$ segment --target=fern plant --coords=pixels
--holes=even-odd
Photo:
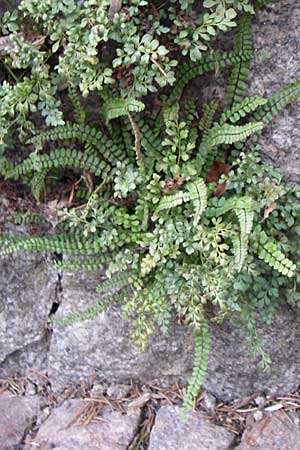
[[[191,20],[194,2],[180,1],[176,9],[173,2],[158,9],[158,23],[151,20],[142,26],[139,16],[148,17],[148,2],[123,2],[126,9],[112,12],[108,2],[85,2],[76,6],[73,1],[51,2],[23,0],[19,6],[25,17],[33,14],[35,32],[48,32],[52,53],[58,56],[54,68],[47,58],[48,48],[26,50],[27,58],[25,65],[24,47],[7,55],[7,65],[26,70],[23,78],[12,83],[4,82],[0,94],[8,102],[0,104],[0,116],[3,121],[0,174],[7,179],[28,182],[38,205],[51,191],[53,177],[61,179],[71,171],[74,179],[68,198],[69,207],[62,209],[51,223],[56,228],[47,236],[15,237],[2,234],[0,241],[0,255],[21,251],[39,251],[61,254],[63,259],[55,264],[59,270],[100,270],[106,275],[98,288],[99,302],[85,311],[75,312],[62,320],[67,325],[77,320],[89,320],[116,299],[121,302],[125,317],[132,318],[132,338],[143,349],[158,326],[166,332],[173,313],[177,313],[194,331],[195,341],[194,368],[183,406],[192,407],[207,368],[209,347],[209,317],[221,320],[227,316],[245,321],[248,316],[254,325],[256,314],[269,323],[285,292],[290,303],[299,302],[299,245],[291,245],[291,239],[300,234],[299,189],[282,185],[277,172],[260,160],[257,138],[272,117],[300,94],[300,81],[286,86],[269,99],[247,96],[247,80],[252,52],[251,43],[251,21],[252,5],[250,1],[229,1],[204,1],[205,12],[183,31],[184,20]],[[183,90],[193,77],[231,67],[223,112],[213,100],[198,112],[193,98],[184,106],[181,100]],[[207,44],[217,31],[233,26],[237,11],[246,11],[237,27],[236,49],[230,52],[212,52],[206,55]],[[191,58],[177,65],[167,56],[170,52],[158,39],[168,31],[164,23],[165,13],[177,15],[175,46]],[[20,141],[26,146],[27,156],[16,162],[11,156],[10,142],[13,126],[17,127]],[[155,111],[150,114],[147,98],[140,98],[146,93],[155,91],[169,83],[174,84],[170,91],[154,99]],[[84,104],[84,97],[96,92],[100,110],[95,121]],[[59,90],[65,88],[74,110],[70,117],[62,112]],[[115,41],[116,51],[110,57],[104,45],[110,41]],[[1,26],[6,34],[12,17],[8,15]],[[35,115],[44,116],[46,126],[41,128]],[[273,288],[269,293],[264,279],[271,279]],[[264,362],[268,361],[260,347],[255,345]],[[213,305],[213,312],[207,313],[207,304]],[[39,60],[36,66],[32,54]]]

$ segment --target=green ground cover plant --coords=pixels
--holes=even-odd
[[[0,255],[21,251],[40,251],[61,255],[55,266],[60,270],[101,270],[105,277],[98,287],[99,302],[82,312],[75,312],[63,320],[65,326],[78,320],[88,320],[104,310],[111,301],[120,301],[125,316],[131,319],[131,334],[143,351],[149,337],[159,328],[166,333],[172,316],[176,314],[193,330],[195,339],[195,364],[184,402],[184,408],[191,408],[206,373],[210,345],[209,322],[230,318],[246,329],[256,355],[260,355],[262,368],[271,363],[260,343],[256,325],[258,319],[271,323],[273,314],[284,303],[299,304],[300,188],[283,184],[279,173],[261,160],[258,136],[277,113],[289,103],[300,96],[300,82],[291,83],[269,98],[247,96],[247,82],[252,53],[251,24],[255,4],[246,0],[219,0],[167,2],[90,0],[76,3],[71,1],[22,0],[18,10],[7,12],[1,20],[2,42],[2,76],[0,112],[1,127],[0,174],[7,180],[20,180],[29,186],[37,205],[42,205],[58,183],[63,183],[68,177],[74,180],[68,200],[50,224],[50,235],[26,236],[1,235]],[[182,99],[182,93],[191,80],[210,72],[214,75],[223,70],[230,71],[225,98],[222,105],[213,100],[198,107],[196,99]],[[235,27],[236,31],[235,47],[230,51],[211,50],[215,35]],[[50,221],[48,216],[29,216],[20,212],[14,220]],[[255,2],[262,7],[268,2]]]

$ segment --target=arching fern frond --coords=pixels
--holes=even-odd
[[[108,122],[113,119],[126,115],[131,112],[140,112],[144,110],[145,106],[142,102],[131,97],[125,99],[121,98],[115,99],[110,99],[104,106],[106,121]]]
[[[238,103],[234,103],[231,109],[225,109],[220,118],[219,123],[221,125],[228,121],[232,123],[236,123],[242,118],[254,111],[260,106],[267,104],[267,99],[260,97],[245,97],[242,101]]]
[[[189,191],[190,199],[190,200],[193,204],[195,210],[194,217],[194,226],[195,224],[196,226],[200,219],[200,217],[206,208],[207,206],[207,189],[203,179],[199,178],[198,180],[191,182],[186,185],[186,189]]]
[[[240,102],[243,98],[248,86],[247,84],[249,75],[250,57],[249,59],[242,59],[234,63],[230,78],[228,82],[225,100],[225,107],[230,110],[235,104]],[[241,19],[238,26],[236,54],[252,54],[251,31],[252,16],[245,14]]]
[[[100,243],[98,238],[88,239],[84,236],[80,236],[63,234],[58,235],[38,237],[21,237],[1,236],[0,241],[0,256],[22,251],[28,251],[47,252],[67,254],[77,255],[83,253],[88,255],[98,253],[100,249]]]
[[[193,408],[195,399],[199,393],[199,390],[204,381],[206,374],[208,365],[210,346],[210,334],[208,326],[206,320],[202,317],[201,324],[201,329],[194,329],[194,340],[195,344],[194,355],[194,362],[192,374],[184,397],[182,406],[184,410]]]
[[[292,100],[300,98],[300,81],[296,81],[287,85],[278,91],[268,99],[266,104],[258,108],[253,115],[253,119],[261,121],[265,124],[270,123],[274,116],[289,104]]]
[[[214,100],[207,104],[204,104],[202,111],[202,115],[198,125],[199,129],[203,132],[203,136],[205,136],[209,131],[212,125],[215,114],[218,106],[218,102]]]
[[[73,169],[84,169],[104,178],[109,175],[110,175],[113,169],[108,160],[104,159],[104,154],[102,159],[95,155],[91,155],[82,152],[76,149],[64,148],[58,148],[49,153],[41,154],[32,153],[30,156],[21,163],[13,167],[7,174],[7,178],[18,179],[29,173],[36,171],[40,171],[44,174],[51,169],[56,168],[64,168],[69,167]]]
[[[263,122],[250,122],[245,125],[240,126],[236,125],[232,125],[226,124],[222,125],[218,125],[212,128],[203,140],[202,145],[207,145],[212,147],[217,146],[223,144],[232,144],[238,142],[242,142],[246,140],[250,136],[256,133],[259,133],[263,128]]]
[[[242,270],[244,262],[247,256],[249,240],[248,239],[248,234],[242,232],[232,238],[233,247],[234,261],[234,266],[238,273]]]
[[[259,258],[265,261],[269,265],[276,270],[282,274],[288,277],[294,276],[296,268],[296,265],[281,252],[278,248],[276,243],[270,240],[266,233],[264,231],[260,231],[258,235],[259,241],[258,250],[258,254]]]

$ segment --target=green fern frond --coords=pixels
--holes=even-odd
[[[278,248],[275,242],[271,241],[265,232],[261,231],[258,237],[259,238],[258,253],[259,258],[265,261],[269,265],[276,270],[282,274],[288,277],[294,276],[296,269],[296,265],[281,252]]]
[[[221,125],[217,125],[210,130],[203,140],[202,145],[207,145],[212,147],[217,146],[223,144],[231,144],[244,141],[250,136],[261,131],[264,126],[262,122],[250,122],[245,125],[240,126],[236,125],[231,125],[227,124]]]
[[[162,197],[160,201],[158,206],[155,211],[156,214],[163,210],[168,209],[170,209],[180,205],[186,200],[184,199],[189,199],[189,195],[187,197],[183,191],[180,191],[176,192],[176,193]]]
[[[54,261],[54,267],[58,270],[81,271],[94,271],[104,269],[107,263],[111,262],[112,257],[109,255],[101,255],[93,256],[81,258],[78,257],[66,260],[58,261]]]
[[[201,321],[201,329],[195,329],[194,332],[195,349],[194,350],[194,364],[192,374],[188,384],[187,390],[184,397],[182,406],[184,410],[193,408],[194,404],[196,398],[199,393],[200,388],[204,381],[206,374],[208,365],[210,346],[210,334],[208,326],[206,320],[203,318]]]
[[[234,105],[242,100],[248,87],[247,81],[248,82],[250,62],[251,57],[248,59],[240,60],[234,63],[230,78],[228,82],[225,100],[225,107],[230,110]],[[238,31],[237,36],[237,43],[236,54],[252,54],[251,31],[252,16],[245,14],[240,21],[237,28]]]
[[[121,290],[125,287],[132,284],[133,280],[133,273],[131,270],[127,270],[123,272],[119,272],[115,274],[111,277],[106,279],[99,284],[98,284],[96,289],[97,293],[102,294],[114,293],[117,291]]]
[[[97,176],[101,176],[104,178],[112,173],[112,168],[109,161],[104,159],[104,154],[102,159],[95,155],[91,155],[82,152],[76,149],[64,148],[58,148],[49,153],[41,154],[32,153],[30,156],[21,163],[13,167],[13,168],[7,175],[8,178],[18,179],[29,173],[36,171],[40,171],[44,173],[54,168],[64,168],[69,167],[73,169],[80,169],[89,171],[93,173]]]
[[[79,94],[76,87],[73,84],[72,86],[69,82],[68,89],[68,93],[70,98],[73,105],[73,110],[76,121],[78,123],[82,126],[85,122],[86,116],[86,112],[84,108],[82,107]]]
[[[233,237],[232,240],[233,244],[234,264],[235,269],[239,272],[243,269],[243,265],[247,256],[249,240],[248,239],[248,234],[242,232],[238,234],[239,235]]]
[[[278,91],[268,99],[266,104],[258,108],[252,116],[254,120],[262,121],[265,124],[269,123],[273,118],[279,112],[289,104],[292,100],[300,98],[300,81],[296,81],[287,85]]]
[[[41,192],[44,184],[46,173],[46,171],[39,171],[41,172],[36,172],[32,178],[30,183],[31,187],[31,191],[33,196],[37,202],[39,201]]]
[[[113,119],[126,115],[131,112],[140,112],[144,110],[145,106],[142,102],[131,97],[124,99],[121,98],[109,100],[104,106],[106,121],[108,122]]]
[[[234,64],[250,60],[252,56],[252,51],[245,50],[238,53],[234,51],[230,52],[215,52],[203,56],[200,61],[195,62],[191,61],[180,64],[177,73],[177,81],[171,92],[167,99],[167,103],[169,106],[176,102],[180,99],[183,89],[192,79],[211,71],[215,71],[220,68],[223,69]]]
[[[204,210],[206,209],[207,205],[207,189],[203,179],[199,178],[198,180],[191,182],[186,185],[186,189],[189,191],[190,201],[192,202],[195,209],[194,218],[194,225],[197,225]]]
[[[253,208],[252,201],[250,197],[244,196],[244,197],[237,199],[235,203],[235,213],[238,219],[240,226],[241,233],[245,234],[249,234],[251,232],[253,225],[254,213]]]
[[[234,103],[231,109],[225,109],[220,118],[219,123],[221,125],[228,121],[232,123],[236,123],[242,118],[254,111],[260,106],[267,104],[267,99],[260,97],[245,97],[242,101],[238,103]]]
[[[23,251],[27,251],[46,252],[68,254],[76,255],[84,253],[88,255],[98,253],[100,249],[100,243],[98,238],[88,239],[83,236],[79,236],[60,234],[60,235],[37,237],[14,237],[2,235],[0,239],[0,256],[3,256],[12,253]]]
[[[201,118],[198,125],[199,129],[203,132],[203,136],[204,136],[208,133],[211,128],[216,111],[218,106],[218,102],[214,100],[209,103],[203,105],[202,114]]]

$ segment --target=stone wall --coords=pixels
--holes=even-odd
[[[192,368],[193,340],[188,330],[173,322],[169,336],[159,334],[150,340],[149,346],[145,353],[140,353],[129,338],[129,324],[122,319],[118,308],[112,305],[108,311],[91,320],[67,326],[49,324],[49,316],[60,303],[54,317],[63,317],[71,311],[84,309],[98,300],[95,288],[99,274],[78,274],[64,273],[62,280],[51,270],[46,256],[26,255],[4,257],[0,264],[0,378],[15,375],[27,375],[32,369],[46,372],[55,390],[60,391],[67,385],[81,382],[127,384],[134,380],[143,383],[167,383],[181,379],[185,380]],[[300,383],[300,311],[289,309],[278,314],[271,327],[262,327],[261,332],[265,348],[271,355],[274,364],[269,372],[260,372],[255,361],[250,358],[243,333],[228,323],[213,327],[213,338],[209,369],[205,387],[220,399],[226,400],[251,394],[256,391],[285,393],[297,388]],[[282,85],[300,77],[299,41],[300,3],[290,0],[285,0],[259,14],[254,25],[254,41],[256,52],[252,67],[250,93],[261,95],[270,94]],[[264,155],[278,166],[287,180],[300,181],[300,133],[298,125],[300,118],[300,106],[296,103],[286,109],[264,133],[262,140]]]

